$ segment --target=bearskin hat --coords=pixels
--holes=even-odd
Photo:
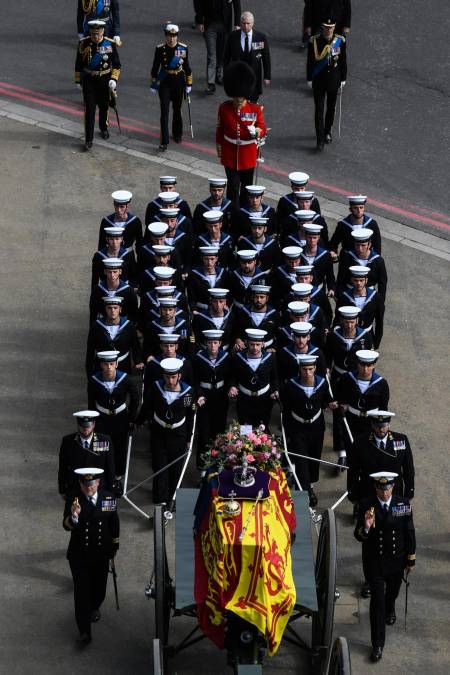
[[[224,71],[224,75],[223,79],[225,92],[230,98],[239,97],[249,98],[254,90],[256,80],[254,72],[248,64],[242,61],[236,61],[229,64]]]

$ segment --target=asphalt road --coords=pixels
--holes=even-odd
[[[124,182],[135,193],[134,208],[142,216],[150,184],[156,188],[159,166],[105,148],[88,155],[81,152],[77,140],[3,118],[0,122],[1,151],[8,160],[0,165],[0,192],[3,225],[0,272],[1,303],[4,320],[0,324],[1,353],[0,422],[2,430],[2,470],[0,474],[0,492],[2,499],[2,537],[0,541],[0,585],[2,592],[0,671],[13,675],[97,673],[100,669],[113,675],[145,675],[151,672],[152,603],[143,597],[152,559],[152,526],[125,505],[121,505],[121,548],[117,556],[121,609],[116,612],[110,587],[101,622],[95,626],[93,645],[83,654],[76,650],[70,573],[65,556],[68,535],[62,528],[62,505],[56,489],[57,461],[60,437],[73,429],[72,412],[85,406],[84,350],[87,331],[87,310],[90,260],[96,244],[99,220],[109,208],[108,194]],[[417,566],[412,579],[407,634],[400,620],[389,630],[382,670],[421,675],[426,671],[446,675],[450,669],[448,638],[450,623],[449,609],[448,534],[450,523],[448,437],[448,294],[443,293],[450,280],[448,264],[426,254],[387,240],[384,249],[390,281],[380,369],[391,385],[391,404],[398,416],[394,428],[408,432],[414,450],[417,472],[417,494],[414,503],[418,542]],[[350,642],[354,675],[364,675],[373,668],[369,663],[368,602],[357,599],[361,572],[359,545],[353,537],[348,503],[338,509],[338,583],[343,596],[336,609],[336,635],[346,635]],[[171,674],[222,674],[227,672],[224,655],[206,641],[174,659]],[[264,673],[291,675],[310,672],[306,658],[285,644],[276,657],[266,663]],[[133,456],[131,485],[150,474],[146,432],[141,430]],[[345,489],[343,478],[334,478],[324,471],[318,489],[321,508],[333,504]],[[180,173],[184,196],[193,204],[204,195],[204,178]],[[147,487],[136,493],[136,500],[143,509],[150,508],[150,493]],[[186,623],[179,618],[173,621],[173,638],[181,639]],[[333,459],[328,436],[324,458]],[[403,594],[398,603],[399,617],[404,607]],[[169,532],[169,554],[173,554],[173,539]],[[190,472],[187,483],[193,485],[196,477]]]
[[[345,194],[357,192],[366,193],[373,199],[370,209],[446,238],[450,238],[450,205],[448,193],[449,155],[449,80],[444,48],[447,38],[441,0],[412,0],[406,5],[400,0],[380,0],[375,3],[353,2],[353,28],[349,42],[349,75],[343,98],[342,135],[320,155],[315,154],[312,96],[304,87],[306,55],[297,48],[302,2],[287,1],[278,6],[265,0],[255,6],[256,27],[267,32],[272,49],[273,83],[262,99],[268,124],[272,129],[265,151],[267,159],[265,170],[283,172],[297,169],[309,172],[320,193],[345,201]],[[189,43],[194,74],[192,101],[195,126],[195,143],[185,143],[184,151],[197,155],[214,151],[215,114],[224,92],[209,97],[204,94],[206,53],[201,35],[190,28],[193,14],[191,1],[172,0],[169,9],[165,3],[121,0],[123,46],[121,50],[123,73],[120,88],[120,111],[133,129],[126,132],[154,144],[158,134],[159,112],[157,99],[150,99],[147,88],[154,47],[163,38],[162,25],[169,18],[181,26],[181,39]],[[79,113],[79,96],[72,84],[76,34],[75,0],[51,0],[43,4],[19,0],[7,6],[6,19],[0,28],[1,54],[0,96],[25,96],[29,105],[49,106],[48,96],[58,97],[63,107],[58,113],[69,117]],[[30,94],[10,87],[27,88]]]

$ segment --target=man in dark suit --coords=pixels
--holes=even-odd
[[[224,64],[225,68],[231,61],[244,61],[251,67],[255,74],[256,81],[254,89],[248,100],[252,103],[256,103],[263,90],[263,80],[265,86],[270,86],[271,76],[271,63],[269,45],[265,34],[253,29],[254,23],[254,16],[249,12],[244,12],[241,17],[240,22],[240,30],[234,32],[230,34],[225,45],[224,58]]]
[[[216,91],[216,84],[222,85],[223,81],[223,57],[226,38],[232,29],[232,18],[234,18],[234,26],[238,29],[238,18],[241,14],[241,5],[240,0],[194,0],[196,28],[204,35],[207,52],[207,85],[205,93],[212,94]]]

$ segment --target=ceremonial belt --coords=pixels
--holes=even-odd
[[[181,66],[180,68],[173,70],[175,69],[168,69],[164,71],[167,74],[172,75],[176,75],[182,72],[183,68]]]
[[[107,415],[116,415],[123,411],[127,409],[126,403],[124,403],[118,407],[114,409],[108,409],[103,407],[96,402],[96,407],[98,411]]]
[[[268,384],[264,387],[261,389],[254,391],[250,390],[243,386],[244,385],[239,384],[238,389],[243,393],[249,396],[253,397],[257,397],[261,396],[266,393],[270,388],[270,384]]]
[[[97,71],[93,71],[87,68],[84,68],[83,71],[86,74],[94,76],[98,76],[109,75],[111,72],[111,68],[107,69],[108,70]]]
[[[128,351],[122,355],[117,358],[118,362],[120,362],[127,358],[129,355],[129,351]]]
[[[307,419],[303,418],[299,416],[293,411],[291,411],[291,414],[293,418],[297,421],[305,424],[309,424],[315,422],[320,416],[323,410],[319,410],[313,418]]]
[[[367,417],[367,412],[356,409],[351,406],[348,406],[348,410],[353,414],[356,416],[361,417]]]
[[[235,145],[247,145],[255,143],[256,141],[255,139],[249,140],[234,139],[229,137],[226,135],[224,135],[224,139],[229,142]]]
[[[153,417],[156,422],[161,426],[167,429],[173,429],[177,428],[181,426],[185,423],[186,418],[184,417],[179,421],[172,424],[168,423],[167,423],[163,420],[155,413],[154,413]]]
[[[221,388],[224,384],[224,380],[223,380],[214,384],[205,382],[200,382],[200,387],[211,390],[213,389],[217,389]]]
[[[348,371],[339,367],[335,364],[333,364],[333,370],[334,370],[338,373],[342,375],[343,374],[347,373]]]

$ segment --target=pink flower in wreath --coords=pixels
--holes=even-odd
[[[262,434],[260,437],[261,441],[264,443],[268,441],[268,438],[267,434]]]
[[[214,450],[211,450],[211,456],[216,457],[218,455],[218,451],[216,449],[212,449]]]
[[[270,454],[269,452],[266,452],[262,453],[264,459],[267,460],[269,459],[271,455]]]
[[[241,446],[243,445],[243,441],[239,439],[238,439],[235,444],[237,446]]]
[[[255,461],[255,457],[251,454],[247,454],[246,457],[247,457],[247,461],[250,463],[254,462]]]
[[[260,438],[256,437],[253,442],[255,446],[260,446],[262,442]]]

